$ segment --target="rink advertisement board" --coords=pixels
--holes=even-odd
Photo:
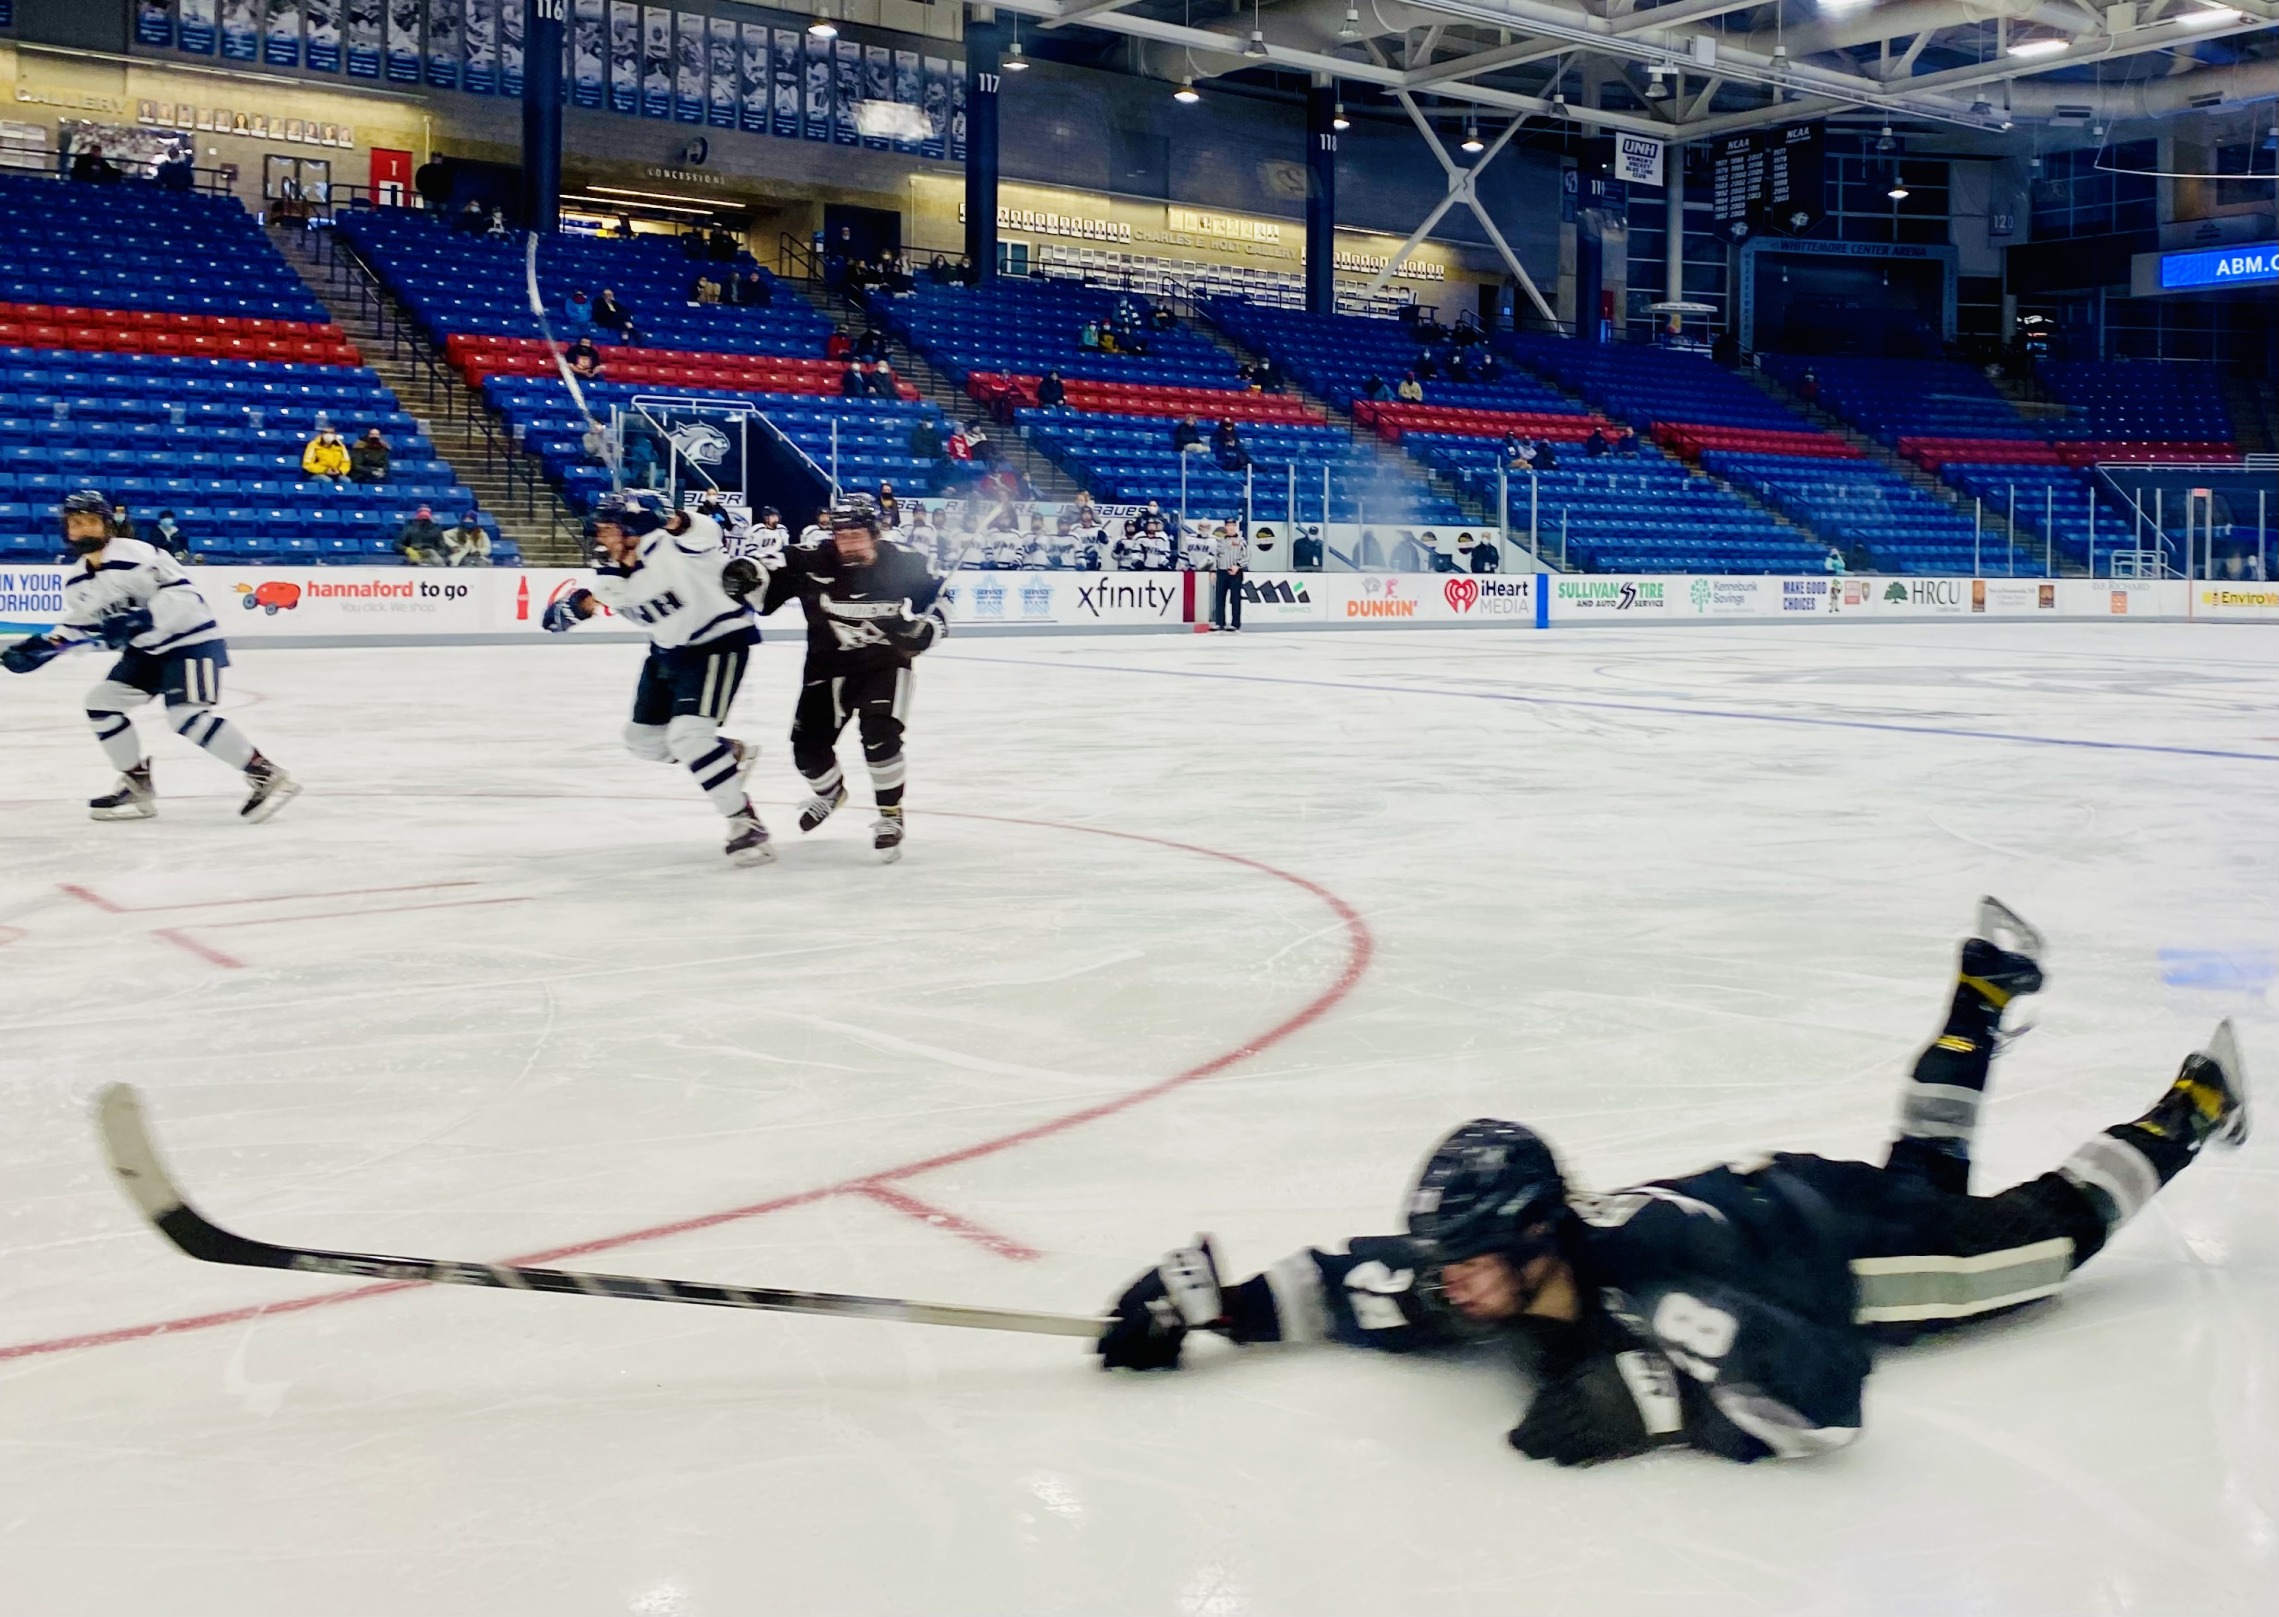
[[[2279,623],[2279,585],[2242,581],[2068,579],[1382,573],[1245,574],[1242,585],[1244,627],[1324,629],[1609,626],[1825,619],[1943,621],[2206,620]],[[573,569],[463,569],[389,567],[189,568],[228,639],[510,639],[539,634],[546,604],[591,578]],[[1217,578],[1209,572],[1000,571],[967,567],[954,571],[943,588],[954,631],[974,632],[1104,629],[1188,632],[1211,623]],[[68,567],[0,567],[0,636],[37,632],[61,618]],[[623,632],[599,620],[585,634]]]

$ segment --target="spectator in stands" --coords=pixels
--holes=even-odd
[[[1375,530],[1364,528],[1359,535],[1356,562],[1362,570],[1383,570],[1385,566],[1385,556],[1382,544]]]
[[[1160,304],[1152,309],[1149,320],[1150,325],[1156,332],[1167,332],[1175,329],[1177,322],[1176,317],[1168,307]]]
[[[772,282],[757,268],[753,266],[731,282],[729,290],[729,301],[739,306],[764,309],[772,306],[773,296]]]
[[[1234,421],[1230,418],[1221,420],[1213,431],[1210,442],[1211,452],[1216,463],[1224,470],[1231,472],[1241,472],[1253,464]]]
[[[320,429],[305,445],[301,465],[304,473],[311,477],[331,481],[336,487],[345,485],[351,470],[350,456],[337,431],[327,426]]]
[[[1320,571],[1323,565],[1324,545],[1319,525],[1309,524],[1297,534],[1292,543],[1292,566],[1297,571]]]
[[[1635,430],[1626,427],[1619,430],[1611,442],[1611,447],[1616,454],[1634,457],[1639,453],[1639,438]]]
[[[867,386],[861,362],[850,358],[840,380],[840,395],[847,398],[860,398],[866,396]]]
[[[733,264],[742,250],[734,236],[728,229],[716,227],[708,233],[705,242],[706,254],[712,262],[724,264]]]
[[[185,149],[170,156],[157,167],[155,178],[160,188],[174,192],[188,192],[194,189],[195,181],[194,154]]]
[[[581,288],[572,290],[564,300],[563,317],[566,326],[572,333],[583,336],[593,329],[593,313],[591,299],[586,291]]]
[[[1483,384],[1492,383],[1500,379],[1501,363],[1492,348],[1482,348],[1474,368],[1474,379]]]
[[[699,274],[691,285],[689,302],[699,305],[717,305],[722,302],[723,290],[720,283],[706,274]]]
[[[961,425],[953,424],[949,438],[944,446],[945,458],[952,463],[953,470],[968,465],[973,457],[971,443]]]
[[[1099,350],[1102,346],[1102,329],[1097,321],[1086,320],[1080,328],[1078,338],[1080,348],[1087,350]]]
[[[899,397],[898,378],[887,360],[882,358],[877,361],[866,382],[866,389],[869,397],[891,400]]]
[[[1470,362],[1466,353],[1462,348],[1456,348],[1450,355],[1446,368],[1447,379],[1453,382],[1466,383],[1472,380]]]
[[[1412,531],[1399,528],[1389,558],[1389,569],[1396,572],[1420,572],[1430,570],[1431,562],[1426,551]]]
[[[944,449],[937,423],[931,414],[920,415],[914,422],[907,438],[907,451],[911,459],[930,462],[942,460]]]
[[[904,512],[891,482],[882,480],[878,487],[876,503],[881,524],[886,530],[898,530],[903,524]]]
[[[1242,583],[1248,560],[1248,547],[1240,526],[1230,518],[1220,525],[1214,549],[1214,589],[1211,627],[1216,631],[1240,632],[1243,601]]]
[[[1170,435],[1171,447],[1178,453],[1202,453],[1205,447],[1204,436],[1201,432],[1197,418],[1189,414],[1175,424]]]
[[[1364,379],[1361,385],[1362,396],[1371,401],[1381,401],[1388,396],[1388,386],[1381,375],[1371,371]]]
[[[861,336],[855,341],[853,352],[856,359],[873,360],[884,358],[887,352],[887,335],[881,328],[874,323],[867,324]]]
[[[461,234],[478,235],[484,230],[486,222],[483,206],[479,199],[470,197],[454,221],[454,229]]]
[[[1535,446],[1534,469],[1540,472],[1550,472],[1558,469],[1558,462],[1554,444],[1551,439],[1545,438],[1537,441]]]
[[[447,549],[444,531],[434,520],[431,507],[424,504],[417,508],[413,517],[400,530],[395,547],[409,565],[422,566],[445,565]]]
[[[349,449],[350,480],[360,484],[380,484],[386,482],[390,473],[391,449],[376,424]]]
[[[1474,574],[1488,574],[1500,572],[1500,545],[1495,535],[1483,532],[1476,540],[1469,551],[1470,569]]]
[[[621,213],[618,217],[612,233],[617,240],[632,240],[636,233],[633,222],[628,215]]]
[[[1514,431],[1507,430],[1503,435],[1499,448],[1500,455],[1507,465],[1517,463],[1522,443]]]
[[[1067,396],[1065,386],[1057,369],[1048,370],[1036,387],[1036,401],[1038,406],[1044,408],[1057,408],[1065,405]]]
[[[1600,458],[1607,455],[1611,447],[1602,429],[1594,425],[1584,441],[1584,451],[1586,458]]]
[[[843,330],[834,330],[826,341],[825,358],[835,360],[849,359],[853,353],[853,342]]]
[[[915,290],[915,280],[908,270],[897,252],[889,251],[883,257],[880,267],[880,283],[889,296],[900,297],[912,295]]]
[[[509,232],[502,208],[494,207],[489,211],[485,234],[492,239],[501,239],[507,236]]]
[[[605,369],[604,361],[600,351],[589,336],[581,336],[566,352],[565,358],[573,372],[582,380],[597,381],[603,378]]]
[[[619,302],[611,289],[603,288],[593,305],[593,323],[599,329],[613,333],[618,339],[629,344],[637,341],[637,333],[631,313]]]
[[[137,538],[137,526],[127,505],[123,503],[113,503],[108,525],[110,534],[115,537]]]
[[[481,526],[478,511],[463,512],[458,525],[443,534],[446,564],[455,567],[487,567],[492,565],[492,545],[488,532]]]
[[[170,553],[179,558],[188,555],[188,537],[176,520],[174,510],[161,510],[156,522],[143,523],[135,536],[158,549]]]
[[[118,169],[107,159],[103,147],[98,143],[83,148],[73,156],[70,166],[70,178],[75,181],[94,183],[111,183],[119,178]]]
[[[928,279],[938,284],[951,284],[956,278],[956,273],[943,254],[937,252],[932,257],[925,272]]]
[[[1424,390],[1419,375],[1413,370],[1406,373],[1396,389],[1397,396],[1402,402],[1422,403],[1424,399]]]
[[[1808,367],[1803,373],[1797,389],[1799,396],[1809,403],[1816,403],[1820,390],[1820,384],[1815,371]]]
[[[1411,367],[1412,374],[1420,380],[1434,379],[1438,376],[1440,368],[1431,347],[1421,347]]]

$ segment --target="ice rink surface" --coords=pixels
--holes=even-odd
[[[1439,1132],[1481,1113],[1532,1121],[1596,1189],[1767,1148],[1877,1154],[1913,1051],[1938,1028],[1957,942],[1981,891],[2007,898],[2052,939],[2040,1027],[1997,1066],[1975,1181],[1983,1191],[2045,1170],[2096,1129],[2141,1112],[2219,1015],[2236,1015],[2267,1102],[2279,1094],[2279,635],[2249,627],[1974,625],[954,641],[920,665],[907,860],[869,863],[866,800],[803,843],[784,746],[797,649],[765,647],[730,728],[767,744],[755,789],[786,848],[773,869],[725,867],[716,820],[685,779],[616,745],[638,649],[239,650],[227,707],[308,789],[267,827],[233,824],[237,782],[144,715],[164,810],[152,824],[93,825],[81,805],[111,779],[77,709],[92,660],[0,684],[0,1611],[11,1613],[2271,1613],[2279,1609],[2279,1113],[2246,1148],[2196,1165],[2050,1305],[1879,1361],[1862,1442],[1832,1458],[1746,1468],[1687,1453],[1561,1473],[1505,1447],[1527,1389],[1502,1363],[1199,1346],[1180,1376],[1108,1377],[1070,1340],[442,1288],[359,1297],[355,1283],[192,1264],[138,1222],[100,1164],[86,1110],[102,1082],[134,1080],[186,1186],[223,1223],[290,1242],[1086,1312],[1199,1229],[1245,1274],[1301,1245],[1391,1229],[1406,1175]]]

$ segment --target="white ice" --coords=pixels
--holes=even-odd
[[[1573,1473],[1525,1462],[1504,1445],[1526,1390],[1500,1365],[1202,1345],[1179,1376],[1107,1377],[1069,1340],[438,1287],[267,1315],[352,1283],[193,1264],[138,1222],[98,1161],[86,1106],[110,1079],[144,1087],[160,1139],[207,1212],[248,1235],[485,1260],[597,1245],[565,1262],[607,1270],[1089,1312],[1168,1246],[1210,1229],[1234,1269],[1392,1225],[1405,1175],[1439,1131],[1481,1113],[1531,1120],[1600,1188],[1770,1147],[1875,1154],[1979,893],[2007,898],[2053,940],[2040,1028],[2000,1063],[1980,1148],[1980,1189],[2042,1172],[2099,1127],[2137,1114],[2222,1014],[2279,1084],[2279,636],[2250,627],[1973,625],[953,641],[920,667],[908,860],[873,867],[861,805],[801,842],[784,744],[797,651],[765,648],[731,726],[768,746],[756,787],[786,848],[773,869],[725,867],[716,819],[684,779],[617,746],[636,649],[240,650],[227,707],[308,789],[267,827],[234,824],[236,781],[144,716],[164,805],[152,824],[91,824],[81,802],[110,778],[77,710],[90,661],[0,685],[0,1611],[55,1613],[1851,1613],[2271,1613],[2279,1609],[2279,1137],[2199,1162],[2049,1306],[1880,1362],[1860,1444],[1825,1460],[1745,1468],[1682,1453]],[[1215,1062],[1322,999],[1356,965],[1352,989],[1281,1041],[1118,1111],[946,1165],[627,1245],[626,1234],[826,1191],[1038,1128]],[[220,1315],[225,1322],[105,1343],[130,1327]]]

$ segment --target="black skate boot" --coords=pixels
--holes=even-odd
[[[260,823],[271,817],[302,790],[299,783],[281,768],[256,751],[243,772],[252,790],[239,812],[245,823]]]
[[[843,780],[831,796],[813,795],[800,809],[798,822],[802,834],[814,831],[848,800],[848,790]]]
[[[2243,1061],[2231,1020],[2225,1019],[2214,1032],[2206,1048],[2186,1056],[2171,1087],[2137,1125],[2166,1139],[2186,1141],[2195,1149],[2208,1142],[2229,1148],[2245,1143],[2249,1130],[2248,1099]]]
[[[1977,919],[1977,934],[1964,942],[1960,956],[1958,1001],[1970,994],[1996,1019],[2013,998],[2038,992],[2045,983],[2039,957],[2045,947],[2041,934],[1993,897],[1983,897]],[[1999,1034],[2004,1043],[2028,1030],[2022,1027]]]
[[[150,760],[144,759],[123,773],[115,791],[89,800],[90,818],[100,821],[149,819],[157,815]]]
[[[904,810],[898,806],[879,808],[880,817],[874,824],[873,848],[881,863],[893,863],[901,858],[905,832]]]
[[[729,836],[724,850],[728,858],[738,866],[749,867],[774,862],[776,856],[768,833],[748,799],[742,809],[728,819]]]

